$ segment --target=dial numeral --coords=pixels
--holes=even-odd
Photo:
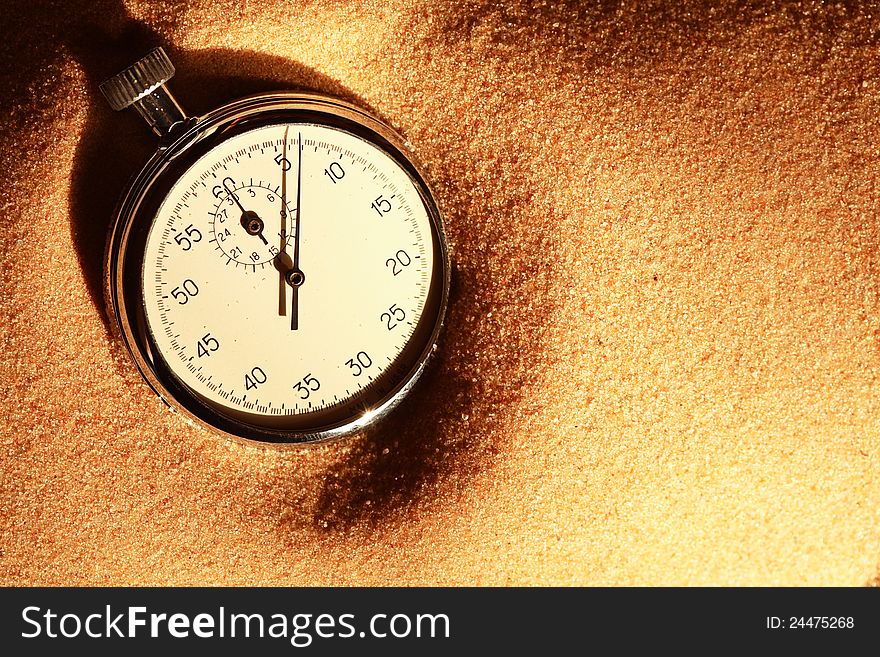
[[[292,166],[290,160],[282,156],[282,154],[278,154],[274,159],[275,162],[280,165],[283,171],[288,171]]]
[[[188,251],[192,248],[192,244],[200,242],[202,239],[202,233],[191,224],[185,228],[185,234],[179,233],[174,236],[175,242],[180,245],[183,251]]]
[[[300,398],[304,400],[308,399],[311,393],[320,389],[320,381],[310,374],[305,375],[302,380],[296,383],[292,388],[300,392]]]
[[[324,174],[328,176],[334,184],[345,176],[345,172],[342,166],[337,162],[333,162],[324,170]]]
[[[215,185],[212,189],[212,194],[215,198],[220,199],[227,191],[223,185]],[[234,189],[236,184],[233,178],[227,176],[223,180],[224,185],[228,181],[230,182],[229,187]]]
[[[393,330],[398,324],[406,318],[406,312],[395,304],[390,307],[388,312],[383,312],[379,319],[385,323],[389,331]]]
[[[195,282],[190,279],[186,279],[180,286],[174,288],[171,292],[180,305],[184,305],[189,302],[190,298],[195,296],[199,293],[199,289]]]
[[[255,366],[250,373],[245,375],[245,386],[247,390],[255,389],[261,384],[266,383],[267,379],[267,376],[263,370],[259,367]]]
[[[391,204],[389,200],[380,195],[370,206],[377,212],[380,217],[390,212],[392,208]]]
[[[372,366],[373,362],[369,356],[365,351],[359,351],[355,357],[346,361],[346,364],[353,370],[352,375],[356,377],[360,376],[364,370]]]
[[[197,344],[197,350],[199,358],[206,356],[210,356],[212,352],[218,351],[220,345],[219,341],[208,333],[199,340]]]
[[[386,267],[391,267],[393,275],[396,276],[402,272],[402,268],[410,265],[412,261],[410,257],[406,251],[401,249],[397,251],[394,258],[390,258],[386,260]]]

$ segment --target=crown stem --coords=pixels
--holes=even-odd
[[[165,85],[161,85],[150,93],[133,102],[132,106],[158,136],[162,137],[168,134],[174,126],[186,119],[185,113]]]
[[[156,48],[123,71],[102,83],[100,89],[113,109],[118,111],[132,105],[157,136],[163,137],[169,134],[174,127],[187,119],[185,113],[164,84],[174,75],[174,67],[162,48]]]

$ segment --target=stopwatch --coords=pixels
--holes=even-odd
[[[105,260],[105,298],[111,324],[143,378],[166,404],[184,417],[222,435],[271,443],[303,443],[347,435],[374,425],[409,393],[436,350],[449,294],[450,258],[438,204],[402,136],[357,106],[317,93],[273,92],[232,101],[200,117],[188,117],[166,86],[175,69],[160,47],[100,86],[114,110],[133,106],[160,139],[158,149],[124,193],[109,232]]]

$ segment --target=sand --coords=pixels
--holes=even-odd
[[[0,300],[0,583],[7,585],[211,584],[286,585],[863,585],[877,582],[880,545],[880,184],[880,9],[875,3],[751,2],[378,2],[70,2],[56,5],[15,0],[4,7],[2,61]],[[450,313],[439,360],[408,401],[377,434],[310,448],[281,450],[234,443],[192,427],[167,411],[113,346],[100,297],[102,242],[118,196],[156,144],[135,114],[113,114],[97,92],[97,84],[156,45],[164,45],[179,70],[170,87],[192,115],[249,92],[305,87],[336,94],[370,108],[406,136],[433,179],[445,216],[455,264]]]

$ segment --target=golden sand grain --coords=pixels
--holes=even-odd
[[[25,584],[865,584],[876,578],[880,532],[880,324],[878,286],[880,243],[880,10],[870,3],[582,2],[276,2],[166,4],[70,2],[65,17],[25,2],[6,12],[8,40],[0,48],[7,120],[0,132],[2,187],[2,277],[0,583]],[[303,86],[339,94],[373,109],[405,134],[435,180],[455,253],[454,291],[442,359],[379,435],[312,449],[278,451],[227,443],[170,416],[112,349],[98,298],[102,233],[123,184],[149,153],[151,138],[135,117],[112,114],[96,94],[95,84],[155,43],[167,45],[179,70],[171,87],[193,113],[254,90]]]

